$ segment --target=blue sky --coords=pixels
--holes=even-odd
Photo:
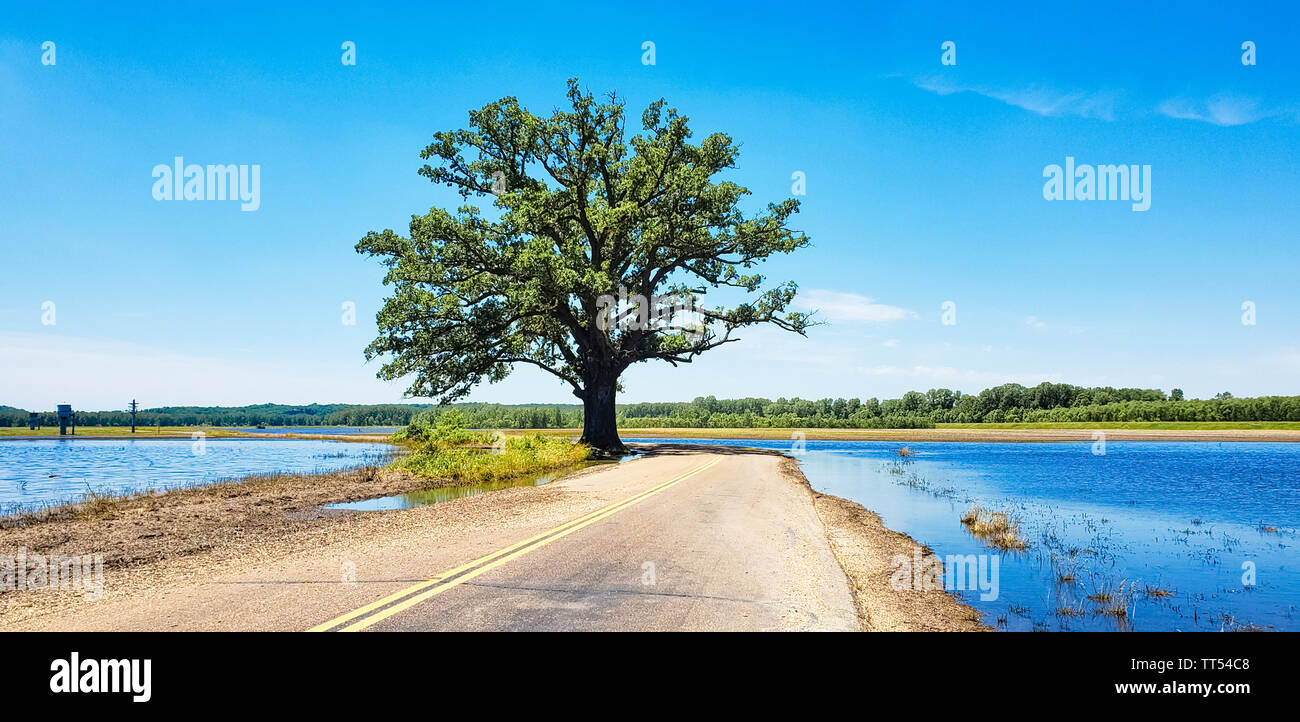
[[[357,3],[269,10],[257,4],[122,10],[100,4],[11,7],[0,30],[0,367],[0,404],[42,409],[67,400],[84,409],[117,408],[134,396],[145,405],[399,401],[404,385],[377,381],[362,355],[384,292],[378,263],[354,253],[354,243],[370,229],[405,229],[411,215],[459,200],[415,174],[432,132],[465,126],[467,110],[511,94],[539,114],[563,102],[564,79],[575,76],[594,91],[617,90],[635,112],[659,96],[691,117],[697,136],[726,131],[744,145],[733,179],[752,189],[751,208],[790,196],[792,172],[804,171],[808,188],[795,226],[812,237],[813,247],[767,265],[769,278],[799,282],[804,300],[831,321],[803,338],[759,328],[688,367],[638,366],[626,376],[624,400],[686,400],[698,395],[893,397],[913,388],[947,387],[971,392],[1006,381],[1183,388],[1189,396],[1300,394],[1300,296],[1296,250],[1300,235],[1300,63],[1294,50],[1299,11],[1281,4],[1219,10],[1209,3],[1064,10],[1041,3],[1009,4],[997,13],[920,2],[890,9],[811,4],[600,4],[593,13],[498,1],[464,8],[422,3],[388,10]],[[157,202],[151,170],[179,155],[196,164],[259,164],[262,207],[242,213],[237,202]],[[1045,201],[1043,169],[1069,156],[1079,163],[1151,165],[1151,208],[1137,213],[1124,201]],[[565,388],[539,371],[519,369],[509,380],[476,391],[476,401],[575,401]],[[343,41],[356,42],[356,66],[341,64]],[[956,43],[956,66],[940,63],[944,41]],[[357,324],[341,324],[341,304],[356,303]],[[956,325],[940,323],[945,301],[957,304]],[[1242,65],[1244,41],[1256,43],[1256,66]],[[642,65],[644,41],[655,42],[656,65]],[[1245,300],[1256,304],[1256,325],[1241,323]],[[55,42],[55,65],[42,65],[44,41]],[[55,324],[42,324],[45,301],[55,302]]]

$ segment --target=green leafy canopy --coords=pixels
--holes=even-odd
[[[734,330],[768,323],[801,334],[814,323],[811,314],[787,311],[798,289],[792,281],[767,288],[754,266],[776,253],[790,253],[809,244],[806,236],[786,226],[800,205],[793,199],[767,205],[765,212],[747,219],[738,207],[748,189],[714,177],[735,165],[739,146],[726,134],[714,133],[693,145],[687,118],[656,100],[641,115],[641,132],[628,137],[623,104],[613,93],[600,102],[571,78],[567,95],[570,107],[544,118],[527,111],[511,96],[469,113],[469,128],[438,133],[420,156],[428,162],[419,174],[456,189],[467,202],[453,213],[438,207],[412,219],[407,237],[388,230],[368,233],[356,249],[380,258],[388,269],[384,283],[393,287],[377,318],[379,335],[366,349],[367,360],[385,356],[380,378],[414,377],[407,394],[449,402],[465,396],[476,383],[501,381],[516,364],[534,364],[569,384],[581,399],[593,385],[612,385],[630,364],[656,359],[678,364],[735,339]],[[670,295],[689,300],[697,315],[690,326],[679,320],[652,327],[599,324],[598,297],[620,293],[647,298]],[[710,290],[725,287],[742,296],[737,306],[705,308],[701,298]],[[490,199],[496,210],[488,217],[468,199]]]

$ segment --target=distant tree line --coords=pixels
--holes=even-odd
[[[141,409],[137,415],[137,426],[204,426],[225,427],[282,426],[358,425],[404,425],[414,413],[431,405],[382,405],[314,404],[303,406],[276,404],[262,404],[239,407],[166,407]],[[124,426],[130,424],[130,414],[125,411],[88,411],[75,409],[77,426]],[[28,422],[28,411],[0,406],[0,426],[25,426]],[[57,425],[57,414],[50,410],[38,413],[38,422],[44,426]]]
[[[632,427],[659,426],[707,427],[757,426],[830,428],[923,428],[942,423],[1155,421],[1300,421],[1300,396],[1276,396],[1238,399],[1224,392],[1209,400],[1186,399],[1179,388],[1167,394],[1157,389],[1098,387],[1089,388],[1063,384],[1043,383],[1033,387],[1007,383],[972,395],[946,389],[908,392],[898,399],[776,399],[753,398],[722,400],[704,396],[688,403],[650,403],[621,405],[619,418]]]
[[[237,407],[164,407],[141,410],[137,415],[137,426],[153,426],[270,427],[357,426],[405,426],[415,414],[428,410],[460,409],[472,428],[564,428],[582,425],[582,407],[578,405],[512,405],[465,403],[442,407],[430,404],[387,404],[383,405],[317,404],[302,406],[266,404]],[[125,426],[130,424],[130,414],[125,411],[81,411],[74,408],[78,426]],[[0,405],[0,427],[27,426],[29,411]],[[57,426],[57,414],[52,410],[38,413],[38,423],[44,426]]]
[[[1224,392],[1211,399],[1185,399],[1181,390],[1096,387],[1043,383],[1033,387],[1007,383],[972,395],[946,389],[911,391],[896,399],[788,399],[699,397],[689,402],[656,402],[621,404],[616,408],[620,428],[754,428],[929,428],[938,423],[1189,421],[1300,421],[1300,396],[1237,398]],[[346,404],[316,404],[301,406],[270,404],[240,407],[165,407],[140,411],[138,425],[243,427],[254,426],[405,426],[415,414],[426,411],[431,419],[454,408],[462,415],[466,428],[582,428],[583,410],[581,404],[503,404],[459,403],[441,407],[429,404],[350,405]],[[128,425],[130,417],[125,411],[77,411],[78,426]],[[0,426],[26,426],[28,411],[0,405]],[[57,426],[56,414],[51,410],[38,415],[42,426]]]

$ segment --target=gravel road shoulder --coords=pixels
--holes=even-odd
[[[976,610],[945,591],[894,590],[890,581],[897,567],[892,563],[897,554],[911,559],[918,546],[928,558],[933,552],[906,535],[886,528],[877,514],[856,503],[839,497],[819,493],[810,489],[815,508],[824,525],[831,549],[850,581],[860,622],[865,631],[992,631],[982,621]],[[782,463],[781,472],[793,482],[809,486],[795,459],[786,458]]]

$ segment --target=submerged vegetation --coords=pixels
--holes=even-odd
[[[961,522],[971,534],[992,548],[1004,551],[1024,551],[1027,547],[1027,543],[1021,534],[1019,522],[1011,519],[1007,513],[988,510],[978,506],[972,506],[961,518]]]
[[[1154,529],[1156,546],[1164,547],[1152,562],[1124,558],[1149,545],[1131,537],[1133,530],[1115,525],[1110,517],[1077,510],[1063,513],[1058,505],[1023,498],[977,496],[969,489],[939,477],[939,482],[927,477],[938,468],[907,445],[882,451],[884,462],[877,467],[892,483],[944,500],[942,512],[959,515],[961,526],[980,544],[1008,555],[1002,557],[1002,572],[1042,585],[1042,606],[1024,604],[1020,595],[1004,613],[1002,609],[984,610],[997,629],[1071,630],[1086,629],[1132,630],[1141,611],[1147,628],[1203,629],[1215,626],[1223,630],[1257,631],[1274,628],[1239,621],[1232,615],[1241,610],[1268,615],[1269,609],[1242,604],[1235,596],[1254,587],[1247,581],[1237,584],[1231,570],[1211,588],[1204,586],[1201,568],[1217,576],[1215,568],[1225,564],[1224,555],[1237,554],[1248,542],[1197,516],[1187,528]],[[1246,526],[1260,531],[1255,553],[1286,550],[1297,530],[1260,521]],[[1289,624],[1296,610],[1294,605],[1282,616]],[[1137,576],[1143,572],[1157,575],[1149,581]],[[954,550],[971,553],[958,545]]]
[[[463,416],[455,413],[418,415],[403,429],[394,434],[393,439],[409,447],[412,453],[398,459],[393,466],[425,477],[452,480],[462,483],[474,483],[502,481],[530,474],[573,466],[587,459],[591,452],[585,445],[577,444],[566,438],[534,434],[508,437],[498,433],[466,430]]]
[[[1127,618],[1132,604],[1131,598],[1133,590],[1132,586],[1128,586],[1128,579],[1123,579],[1116,585],[1111,582],[1102,582],[1092,594],[1087,595],[1087,598],[1096,604],[1096,613],[1110,616],[1120,619]]]

